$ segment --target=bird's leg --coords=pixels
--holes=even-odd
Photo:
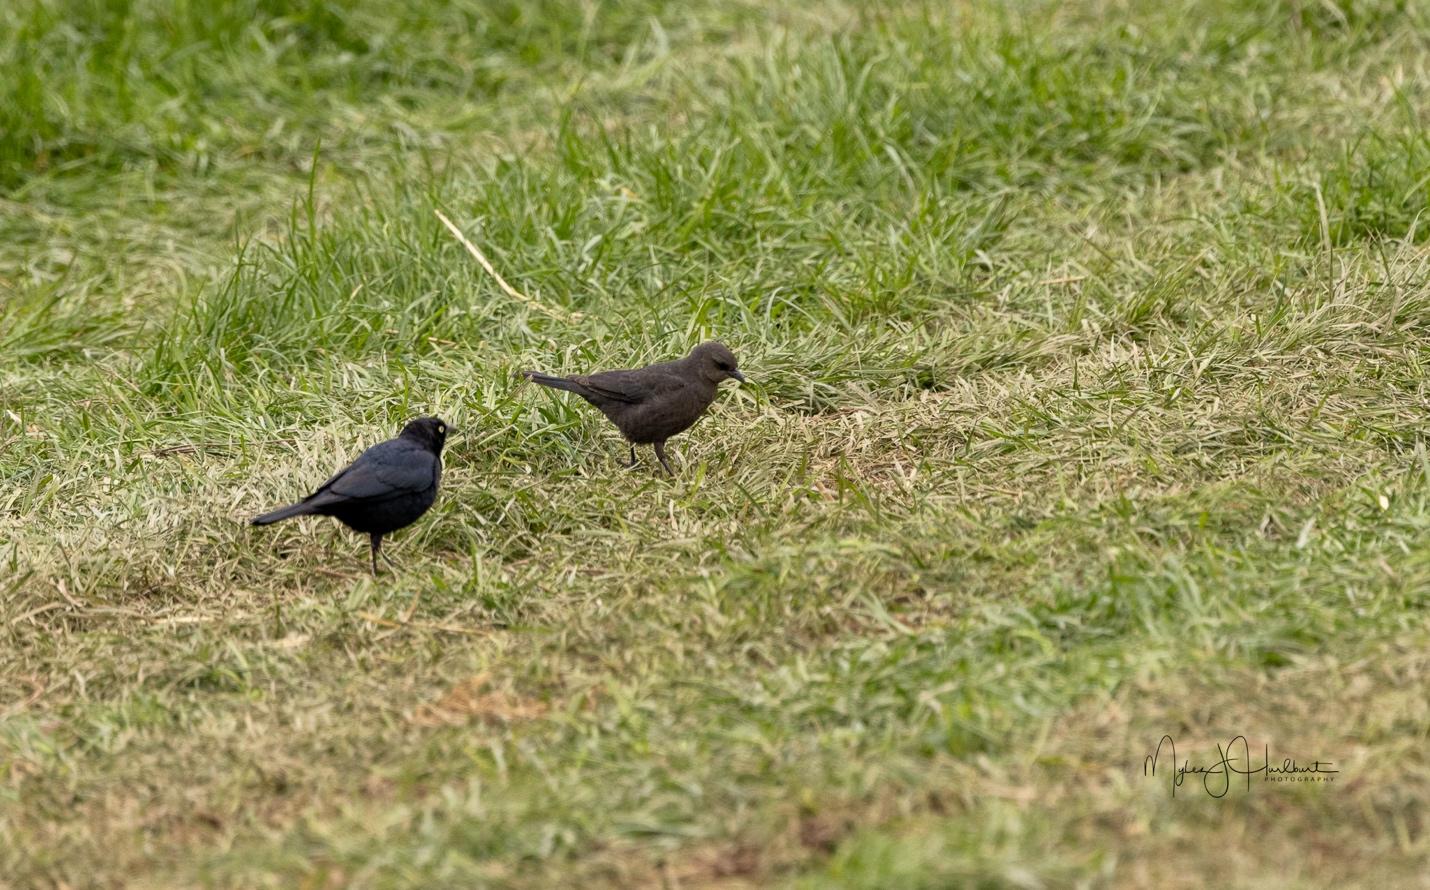
[[[633,443],[628,443],[630,452],[630,462],[624,465],[626,469],[632,469],[636,467],[638,463],[635,450]]]
[[[675,475],[667,459],[664,447],[665,443],[663,439],[654,443],[654,450],[659,461],[668,474],[672,476]]]
[[[370,538],[372,569],[372,573],[375,578],[378,573],[377,561],[380,550],[382,535],[377,533],[371,533]]]

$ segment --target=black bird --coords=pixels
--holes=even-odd
[[[382,442],[367,449],[350,465],[336,474],[304,500],[254,518],[251,525],[266,525],[300,515],[320,515],[334,517],[355,531],[370,535],[373,574],[377,575],[377,561],[383,536],[413,523],[425,513],[435,501],[441,474],[441,453],[448,431],[447,424],[437,417],[422,417],[408,423],[397,438]]]
[[[745,382],[732,352],[720,342],[710,341],[698,345],[686,358],[630,370],[617,370],[561,378],[534,371],[523,371],[524,377],[541,385],[577,394],[600,410],[614,423],[630,444],[630,468],[636,465],[635,444],[653,444],[656,455],[666,472],[673,475],[664,450],[665,441],[692,426],[714,401],[719,383],[729,378]]]

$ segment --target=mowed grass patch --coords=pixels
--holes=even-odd
[[[34,132],[5,144],[26,226],[17,227],[0,417],[0,606],[6,619],[0,721],[0,872],[16,884],[213,885],[765,886],[1132,885],[1190,879],[1307,886],[1412,880],[1425,856],[1425,588],[1425,261],[1417,213],[1422,13],[1408,5],[1176,4],[1026,4],[1014,10],[710,7],[316,4],[299,13],[235,6],[209,20],[142,4],[113,9],[101,44],[70,39],[55,4],[33,6],[27,51],[51,59],[182,46],[193,61],[162,82],[138,60],[123,79],[94,74],[86,100],[36,87]],[[584,404],[516,382],[521,368],[573,371],[666,359],[711,335],[734,346],[753,385],[727,388],[709,417],[674,443],[679,476],[620,469],[620,441]],[[430,516],[391,541],[397,571],[368,578],[360,539],[320,519],[254,531],[243,519],[309,489],[354,453],[426,411],[454,424],[443,496]],[[1238,734],[1345,768],[1334,788],[1264,787],[1217,802],[1140,774],[1163,731],[1196,753]],[[144,169],[186,194],[181,216],[143,215],[133,233],[89,242],[68,279],[40,215],[51,205],[155,208],[136,183]],[[213,131],[213,165],[188,169],[151,114],[178,88],[212,100],[174,109],[173,134]],[[525,298],[503,293],[438,219],[453,218]],[[230,226],[239,205],[258,209],[229,245],[209,227],[184,237],[179,218]],[[277,110],[296,122],[256,154],[239,147]],[[140,98],[131,118],[101,94],[118,84]],[[1190,851],[1230,848],[1218,864]]]

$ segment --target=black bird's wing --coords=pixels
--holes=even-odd
[[[330,506],[341,503],[362,502],[370,503],[428,490],[437,482],[438,459],[429,451],[417,445],[399,440],[392,440],[370,448],[348,467],[331,478],[316,490],[305,502],[314,507]]]

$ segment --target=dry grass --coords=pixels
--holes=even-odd
[[[1429,459],[1427,453],[1426,61],[1424,11],[1401,3],[1025,3],[1016,9],[688,4],[317,3],[298,13],[232,0],[200,16],[167,4],[33,0],[0,13],[0,84],[17,98],[0,125],[0,654],[0,886],[491,887],[1414,886],[1426,872]],[[517,368],[629,365],[671,356],[709,335],[729,341],[756,385],[727,389],[703,423],[675,443],[679,476],[618,469],[619,443],[591,412],[515,382]],[[457,426],[437,509],[390,545],[400,570],[371,580],[360,540],[318,519],[254,531],[242,519],[301,491],[418,412]],[[1234,735],[1343,769],[1330,786],[1258,785],[1218,800],[1142,776],[1142,759],[1165,732],[1197,760]],[[456,224],[508,283],[501,287],[437,215]]]

